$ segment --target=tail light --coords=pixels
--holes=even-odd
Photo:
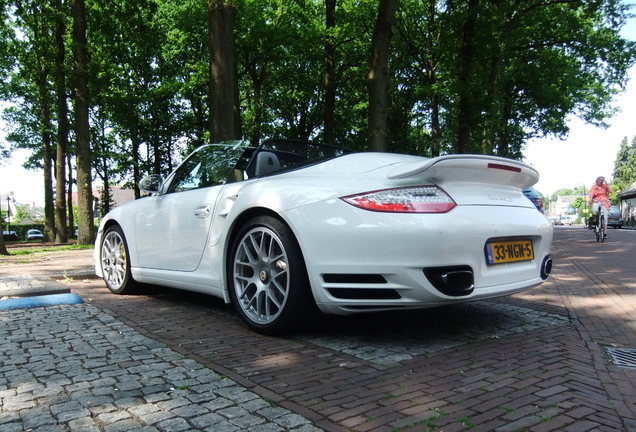
[[[388,189],[374,191],[342,197],[341,199],[350,204],[363,209],[371,211],[398,213],[444,213],[453,209],[457,205],[454,201],[447,193],[437,186],[431,185],[418,186]]]

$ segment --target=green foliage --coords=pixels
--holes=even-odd
[[[620,37],[629,7],[618,0],[531,0],[469,1],[401,0],[391,46],[389,71],[388,148],[393,151],[427,155],[457,152],[461,127],[468,131],[469,142],[464,151],[520,158],[523,146],[528,137],[567,134],[568,114],[602,126],[614,110],[611,98],[623,87],[636,57],[636,44]],[[90,64],[91,140],[94,174],[104,182],[133,184],[143,172],[167,174],[185,153],[208,141],[210,112],[209,103],[208,2],[193,0],[113,0],[109,1],[87,0]],[[323,133],[325,41],[335,45],[336,104],[334,114],[336,143],[358,150],[366,149],[368,100],[367,89],[371,38],[377,11],[377,0],[337,0],[335,28],[326,29],[324,1],[236,0],[235,44],[241,121],[245,137],[254,143],[270,137],[321,139]],[[43,125],[40,112],[44,104],[54,113],[52,75],[54,55],[53,30],[57,12],[72,22],[68,1],[57,11],[48,3],[32,0],[8,0],[0,3],[0,99],[14,103],[2,115],[11,127],[7,139],[11,146],[33,149],[32,166],[40,164],[42,131],[54,133],[58,122],[53,113],[52,125]],[[622,147],[617,159],[614,188],[618,191],[636,179],[633,143]],[[67,93],[72,96],[72,56],[66,56]],[[71,26],[67,25],[67,50],[70,54]],[[10,149],[0,144],[0,153]]]
[[[612,201],[617,202],[616,195],[622,191],[628,189],[636,180],[636,136],[634,136],[629,144],[627,137],[624,138],[616,157],[613,176],[612,189]]]
[[[578,194],[573,189],[567,188],[563,188],[556,191],[552,194],[550,198],[552,202],[556,201],[557,197],[557,196],[561,195],[562,196],[570,196]]]
[[[585,201],[583,197],[579,196],[578,196],[572,204],[573,207],[577,209],[580,209],[584,207],[585,205]]]
[[[12,220],[17,223],[18,223],[22,221],[27,218],[30,218],[30,215],[28,211],[28,206],[24,205],[16,205],[16,214],[14,215]]]

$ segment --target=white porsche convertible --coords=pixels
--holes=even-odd
[[[260,333],[275,334],[294,328],[317,309],[325,313],[346,314],[386,310],[423,308],[506,295],[536,286],[546,279],[551,270],[552,225],[521,192],[538,181],[538,171],[518,161],[481,155],[451,155],[433,158],[384,153],[358,152],[303,142],[268,140],[256,148],[243,141],[201,146],[165,179],[147,175],[139,185],[149,196],[113,209],[100,222],[95,251],[96,271],[113,294],[131,293],[140,282],[206,293],[231,302],[247,325]]]

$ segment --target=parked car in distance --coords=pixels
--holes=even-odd
[[[6,231],[3,231],[3,239],[7,241],[17,241],[18,239],[16,231],[10,230]]]
[[[539,193],[534,187],[530,187],[523,190],[523,194],[534,204],[537,209],[538,210],[543,213],[543,199]]]
[[[563,225],[567,225],[571,226],[575,223],[577,216],[575,215],[563,215],[565,216],[561,216],[560,222],[561,221]]]
[[[26,234],[26,240],[41,240],[45,239],[43,234],[40,230],[34,229],[29,229]]]
[[[619,229],[622,228],[623,223],[621,211],[619,206],[611,206],[608,213],[608,226]]]

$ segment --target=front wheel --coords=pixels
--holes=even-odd
[[[101,241],[100,254],[100,263],[102,270],[103,278],[109,290],[114,293],[119,294],[129,294],[137,287],[137,283],[133,279],[131,275],[128,249],[125,237],[121,228],[117,225],[113,225],[107,229]]]
[[[260,216],[249,221],[240,231],[233,244],[228,261],[228,276],[230,296],[234,305],[241,317],[250,328],[260,333],[273,335],[282,333],[300,324],[307,316],[313,304],[304,262],[300,249],[290,229],[279,220],[268,216]]]
[[[605,216],[601,214],[599,223],[600,227],[600,240],[603,244],[607,236],[606,232],[607,228]]]

